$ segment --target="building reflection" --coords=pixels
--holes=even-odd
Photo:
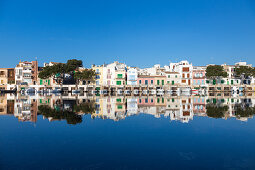
[[[66,120],[68,124],[76,124],[82,122],[82,115],[89,114],[94,119],[110,119],[116,121],[122,120],[127,117],[142,114],[146,114],[151,115],[157,118],[163,117],[172,121],[179,121],[185,123],[187,123],[192,120],[194,116],[205,116],[215,118],[227,119],[232,118],[243,121],[248,121],[248,119],[253,117],[255,113],[255,99],[254,94],[242,94],[238,96],[233,96],[230,94],[215,94],[212,93],[208,96],[201,96],[197,95],[187,96],[151,96],[147,95],[129,96],[111,96],[83,94],[75,95],[70,94],[60,95],[46,95],[24,96],[20,94],[5,94],[0,96],[0,115],[11,115],[15,117],[20,121],[25,122],[36,122],[38,115],[42,115],[43,118],[51,121],[62,120]]]

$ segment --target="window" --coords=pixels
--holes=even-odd
[[[139,80],[139,84],[141,84],[141,80]]]
[[[146,103],[148,103],[148,99],[146,97],[145,102]]]
[[[157,80],[157,85],[161,84],[160,83],[160,80]]]
[[[167,84],[170,84],[170,81],[167,81]]]
[[[189,72],[189,67],[183,67],[182,71],[185,72]]]
[[[116,81],[117,86],[118,85],[121,85],[121,81]]]
[[[122,78],[122,74],[118,74],[117,77],[118,78]]]
[[[148,80],[145,80],[145,85],[148,85]]]
[[[164,85],[164,80],[162,80],[162,85]]]
[[[177,78],[177,75],[175,75],[175,78]]]
[[[174,85],[174,81],[172,81],[172,85]]]
[[[140,104],[142,102],[140,98],[139,101]]]
[[[168,75],[168,78],[170,78],[170,75]]]
[[[151,103],[153,103],[153,101],[155,100],[151,99]]]
[[[151,84],[153,84],[153,80],[151,80]]]
[[[158,99],[157,97],[157,103],[161,102],[160,101],[159,97]]]
[[[122,109],[123,108],[122,105],[118,105],[117,107],[118,109]]]

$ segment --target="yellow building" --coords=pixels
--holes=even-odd
[[[126,84],[126,70],[122,69],[124,70],[120,69],[122,70],[116,70],[115,73],[116,85],[119,86],[125,86]]]
[[[92,65],[92,68],[95,72],[96,73],[95,82],[93,82],[93,85],[100,86],[104,85],[103,84],[103,70],[104,66],[102,64],[101,66],[97,65]]]

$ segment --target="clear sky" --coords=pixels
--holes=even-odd
[[[185,59],[189,60],[195,65],[204,65],[212,63],[220,64],[225,63],[232,64],[241,60],[246,61],[255,65],[255,0],[150,0],[85,0],[81,1],[51,0],[0,0],[0,67],[13,67],[21,60],[34,60],[36,55],[40,64],[50,61],[63,62],[72,58],[82,59],[85,65],[109,63],[116,60],[123,62],[131,66],[145,67],[149,67],[157,63],[163,65],[167,65],[170,61],[174,62]]]

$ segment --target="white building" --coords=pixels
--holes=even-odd
[[[138,73],[137,68],[133,67],[132,67],[128,69],[127,72],[127,85],[137,85]]]
[[[190,86],[192,82],[192,74],[193,68],[192,63],[190,63],[187,61],[182,61],[178,63],[170,63],[170,72],[178,72],[180,75],[180,85],[186,86]]]

